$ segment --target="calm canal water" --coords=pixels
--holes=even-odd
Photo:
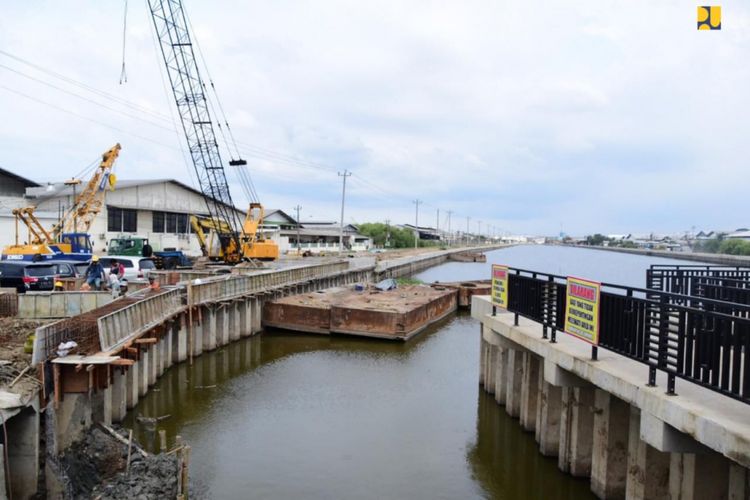
[[[135,427],[141,441],[148,446],[155,445],[155,433],[137,422],[136,417],[171,416],[159,422],[171,441],[179,434],[192,445],[191,476],[200,497],[224,499],[250,498],[375,499],[427,498],[578,499],[592,498],[588,480],[577,480],[557,471],[556,459],[541,458],[532,434],[526,432],[478,387],[479,342],[478,323],[463,312],[436,324],[408,343],[270,332],[246,339],[196,358],[192,367],[185,363],[172,367],[129,415],[125,425]],[[581,249],[528,246],[490,252],[487,264],[449,263],[423,272],[417,277],[427,282],[488,278],[491,262],[642,287],[647,265],[668,260]]]

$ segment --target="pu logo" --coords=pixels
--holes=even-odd
[[[697,30],[721,30],[721,6],[699,6],[697,9]]]

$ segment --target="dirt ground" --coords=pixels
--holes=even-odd
[[[42,322],[15,318],[0,318],[0,388],[6,388],[31,362],[32,355],[24,351],[24,345],[29,337]],[[23,395],[34,392],[38,385],[33,379],[36,375],[35,370],[30,370],[9,390]]]

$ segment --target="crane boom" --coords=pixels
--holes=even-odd
[[[215,228],[226,228],[228,232],[219,233],[219,238],[226,255],[232,255],[227,251],[230,247],[240,249],[243,229],[232,200],[215,133],[203,82],[201,78],[188,27],[187,19],[180,0],[148,0],[149,5],[157,36],[192,161],[209,214]],[[236,249],[234,255],[239,256]]]
[[[87,233],[96,216],[101,212],[104,197],[103,193],[114,184],[109,176],[121,149],[120,143],[118,143],[102,155],[102,159],[98,167],[81,192],[74,201],[74,205],[64,214],[60,222],[54,226],[50,232],[56,240],[62,233]]]

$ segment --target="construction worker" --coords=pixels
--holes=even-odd
[[[101,286],[102,282],[105,277],[105,273],[103,267],[99,261],[99,256],[94,255],[90,263],[85,272],[86,282],[87,285],[95,290],[101,290]]]
[[[54,290],[52,291],[59,292],[63,292],[64,290],[64,286],[62,282],[60,281],[56,281],[54,284]]]
[[[149,289],[152,290],[158,290],[160,289],[160,285],[159,281],[155,279],[156,278],[152,275],[148,275]]]
[[[113,299],[117,299],[120,295],[121,287],[117,272],[116,265],[113,265],[112,269],[108,276],[108,282],[111,292]]]

